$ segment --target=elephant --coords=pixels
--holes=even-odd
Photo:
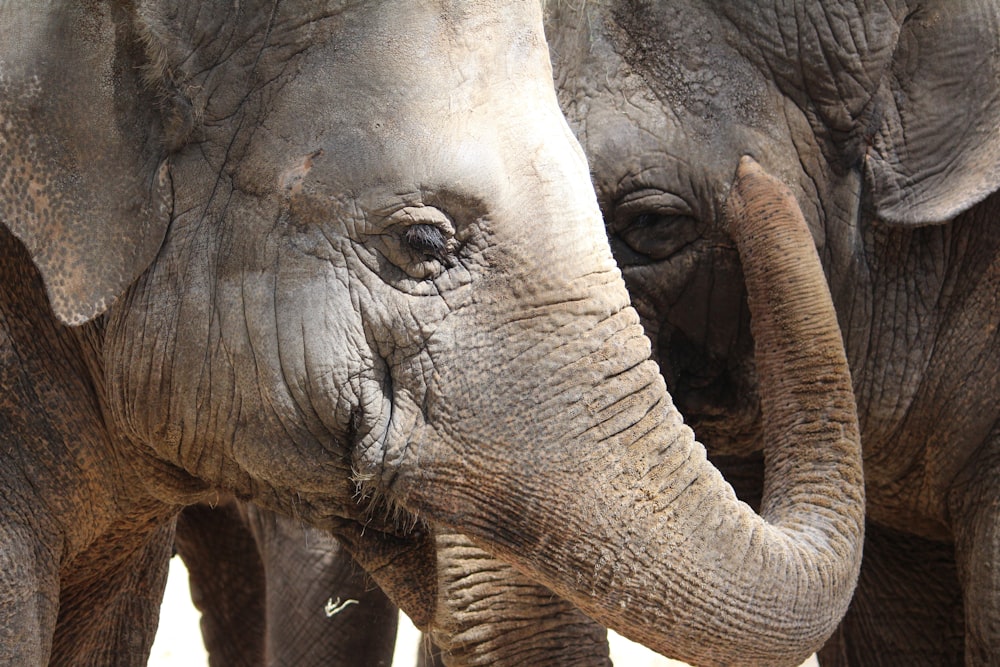
[[[413,618],[434,617],[434,535],[457,532],[603,624],[660,652],[703,664],[795,664],[827,640],[846,610],[856,582],[864,530],[864,487],[855,403],[843,343],[817,253],[791,194],[747,155],[736,160],[726,219],[740,254],[751,307],[769,483],[759,515],[739,500],[706,456],[668,394],[609,246],[586,160],[558,105],[539,3],[526,1],[455,3],[446,0],[198,3],[156,0],[39,3],[19,0],[0,6],[0,257],[0,490],[0,663],[142,665],[148,656],[179,510],[224,494],[334,534],[360,566]]]
[[[721,216],[733,178],[729,164],[747,154],[791,189],[813,234],[839,319],[858,401],[866,483],[866,537],[860,582],[846,619],[819,657],[822,665],[995,665],[1000,663],[1000,362],[1000,194],[1000,55],[1000,5],[976,0],[820,3],[595,0],[587,3],[547,2],[546,25],[561,104],[588,158],[612,247],[673,398],[720,468],[750,502],[760,495],[761,406],[740,257]]]

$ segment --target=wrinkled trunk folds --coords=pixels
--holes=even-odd
[[[450,667],[461,665],[481,665],[495,667],[527,665],[543,666],[610,667],[606,630],[589,619],[568,602],[523,576],[509,565],[485,553],[463,536],[445,533],[436,536],[438,563],[439,600],[431,636],[441,651],[444,663]]]
[[[454,497],[444,499],[434,483],[406,486],[405,504],[434,521],[451,525],[578,606],[601,623],[660,652],[698,664],[798,664],[823,643],[844,614],[857,579],[863,535],[863,487],[859,439],[851,383],[836,318],[813,242],[791,194],[747,157],[740,165],[727,208],[732,233],[740,249],[751,306],[766,433],[766,489],[761,516],[739,501],[675,410],[652,361],[609,370],[608,385],[593,388],[581,401],[596,422],[583,434],[553,448],[563,456],[539,457],[530,464],[510,453],[508,471],[498,457],[483,490],[463,489],[458,513]],[[622,336],[611,336],[593,358],[602,363],[622,357]]]

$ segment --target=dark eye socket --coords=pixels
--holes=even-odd
[[[620,199],[612,213],[609,228],[613,241],[621,241],[613,244],[619,252],[619,260],[629,264],[627,254],[620,252],[622,243],[630,251],[632,262],[641,259],[657,261],[668,258],[699,238],[701,234],[699,222],[693,215],[689,206],[677,196],[659,191],[643,191]]]

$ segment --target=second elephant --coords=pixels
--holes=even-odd
[[[856,598],[838,634],[820,655],[823,665],[994,665],[1000,663],[1000,387],[1000,55],[1000,6],[977,0],[819,3],[612,0],[580,4],[549,2],[548,27],[561,102],[589,157],[611,242],[667,383],[683,412],[732,480],[749,480],[749,498],[761,495],[752,457],[762,438],[758,380],[740,261],[723,219],[733,160],[748,153],[791,188],[810,226],[834,299],[853,375],[864,448],[868,522],[864,562]]]

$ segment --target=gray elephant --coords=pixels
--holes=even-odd
[[[179,508],[228,494],[333,533],[386,591],[405,581],[417,600],[436,595],[423,566],[432,555],[430,527],[459,532],[607,625],[662,652],[706,663],[777,664],[801,660],[836,628],[854,589],[863,534],[863,485],[854,400],[838,326],[813,245],[790,196],[747,157],[726,205],[751,297],[770,484],[760,516],[736,499],[672,404],[607,243],[585,160],[557,105],[539,5],[529,2],[245,2],[6,2],[0,9],[0,257],[0,490],[0,663],[141,665],[148,655]]]
[[[1000,184],[1000,4],[973,0],[867,3],[704,2],[677,0],[652,3],[623,1],[549,4],[547,26],[561,102],[587,154],[615,253],[673,397],[718,464],[751,498],[761,492],[753,456],[762,436],[755,366],[740,259],[720,217],[733,178],[729,164],[746,153],[792,188],[818,247],[843,332],[857,398],[865,462],[868,526],[860,585],[844,625],[820,655],[822,664],[962,665],[1000,663],[1000,365],[1000,200],[995,192]]]

